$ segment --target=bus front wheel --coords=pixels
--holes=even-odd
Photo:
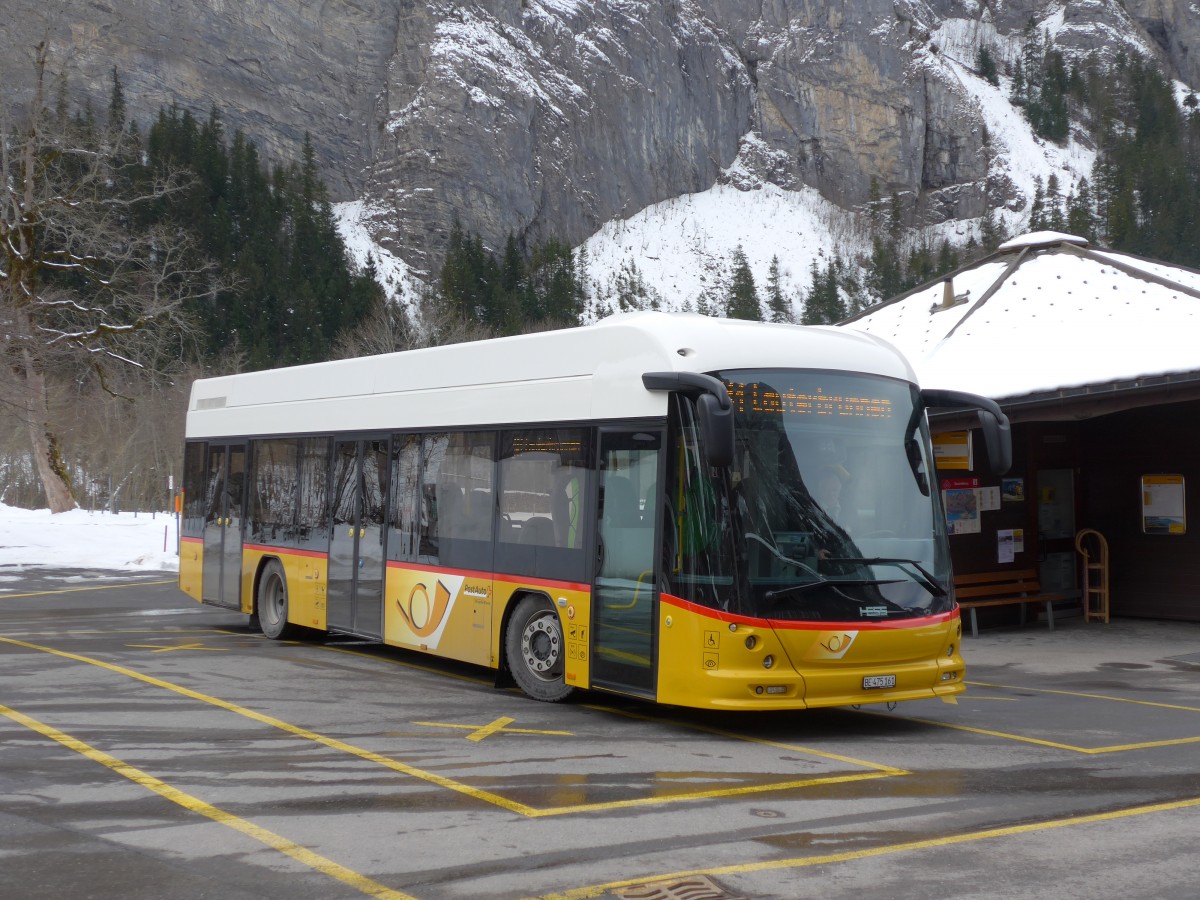
[[[556,703],[573,693],[573,688],[565,683],[564,672],[565,649],[561,624],[557,613],[551,604],[543,598],[528,596],[520,601],[513,614],[506,633],[506,657],[510,671],[518,685],[526,694],[537,700]]]
[[[271,639],[279,640],[288,637],[294,629],[288,623],[288,598],[286,577],[282,564],[276,560],[271,560],[266,564],[260,579],[257,593],[256,612],[262,632]]]

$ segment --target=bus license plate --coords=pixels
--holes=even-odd
[[[896,686],[896,675],[876,675],[874,676],[864,676],[863,681],[863,690],[870,689],[893,688]]]

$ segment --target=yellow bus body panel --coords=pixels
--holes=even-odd
[[[386,570],[384,604],[384,643],[471,663],[495,666],[491,656],[492,606],[492,582],[490,574],[389,562]]]
[[[589,630],[590,593],[583,585],[390,561],[387,566],[384,606],[384,643],[496,669],[502,664],[505,617],[517,594],[538,593],[547,596],[559,615],[565,642],[565,680],[574,687],[589,686]]]
[[[198,602],[203,602],[202,593],[203,558],[204,547],[202,538],[182,537],[180,543],[179,574],[179,589]]]
[[[324,631],[327,626],[326,592],[328,561],[324,554],[281,547],[269,547],[249,544],[244,546],[241,582],[241,607],[243,612],[252,613],[258,577],[264,560],[268,557],[278,559],[284,568],[287,588],[288,623]]]
[[[793,623],[735,616],[666,597],[661,605],[657,700],[661,703],[715,709],[795,709],[877,703],[948,696],[964,691],[964,663],[958,649],[961,629],[957,611],[900,626],[858,623]],[[863,679],[894,676],[895,687],[867,688]]]

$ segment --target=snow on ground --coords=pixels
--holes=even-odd
[[[411,307],[415,299],[416,282],[412,275],[410,267],[401,259],[377,243],[370,237],[364,224],[366,214],[369,210],[365,202],[360,200],[334,204],[335,221],[348,251],[357,266],[366,270],[369,256],[377,271],[377,279],[390,299],[403,303]]]
[[[176,518],[174,514],[121,512],[116,514],[76,510],[55,515],[46,510],[27,510],[0,504],[0,594],[11,589],[5,582],[16,581],[15,574],[31,568],[94,568],[125,571],[178,571]]]
[[[773,256],[779,258],[781,282],[785,297],[810,288],[810,269],[814,262],[823,270],[836,253],[845,259],[867,250],[870,242],[853,215],[822,198],[813,188],[789,192],[768,183],[748,192],[724,184],[656,204],[625,220],[613,220],[586,241],[588,276],[593,297],[624,264],[635,263],[646,283],[660,294],[668,310],[695,309],[698,296],[717,284],[738,246],[744,250],[761,300],[765,300],[768,273]]]

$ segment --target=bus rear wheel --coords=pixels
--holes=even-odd
[[[506,657],[509,668],[519,687],[529,696],[539,701],[556,702],[564,699],[575,690],[565,683],[564,672],[565,649],[561,624],[557,612],[550,603],[543,598],[527,596],[519,602],[511,618],[506,635]]]
[[[277,640],[283,639],[291,635],[295,628],[288,623],[288,598],[286,577],[282,564],[276,560],[271,560],[265,566],[259,581],[256,602],[256,613],[261,629],[267,637]]]

